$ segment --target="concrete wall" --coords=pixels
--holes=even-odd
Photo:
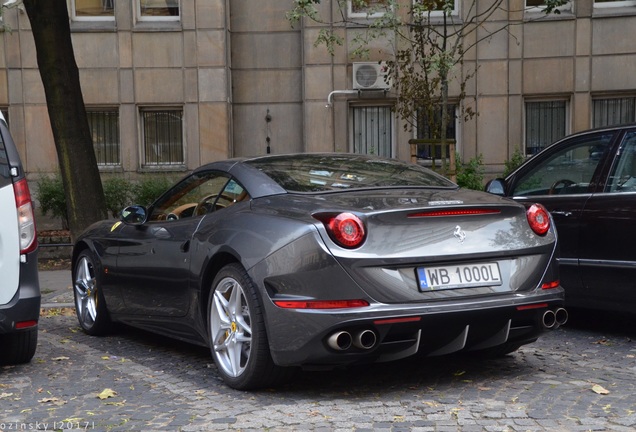
[[[187,170],[207,162],[233,156],[265,154],[269,150],[274,153],[352,150],[350,108],[359,103],[376,104],[393,103],[395,95],[390,92],[363,95],[335,93],[332,106],[326,107],[329,93],[352,89],[352,57],[354,30],[345,26],[334,27],[345,42],[331,55],[313,44],[322,26],[306,21],[292,28],[284,15],[294,3],[290,0],[263,0],[256,2],[221,0],[181,0],[181,21],[169,23],[135,22],[132,0],[116,0],[115,21],[98,23],[72,22],[73,42],[87,107],[119,107],[123,171],[132,175],[140,170],[139,108],[150,107],[183,107]],[[524,0],[504,0],[502,9],[465,42],[482,41],[467,52],[460,78],[476,70],[475,77],[467,82],[464,105],[473,107],[480,115],[458,125],[459,150],[464,160],[482,153],[490,174],[498,173],[515,150],[524,146],[526,100],[566,100],[569,117],[567,129],[570,133],[590,127],[592,99],[596,97],[636,96],[636,19],[636,7],[594,9],[593,0],[576,0],[574,8],[548,18],[523,12]],[[14,30],[0,34],[0,107],[8,109],[11,128],[29,173],[56,171],[56,157],[28,19],[24,13],[12,8],[5,15],[5,23]],[[408,140],[413,137],[396,118],[393,133],[395,157],[409,159]],[[390,41],[378,40],[372,44],[369,61],[385,60],[393,56]],[[339,17],[335,1],[323,0],[318,6],[323,16]],[[450,86],[454,97],[460,92],[457,80]],[[472,0],[462,0],[462,13],[466,13]]]

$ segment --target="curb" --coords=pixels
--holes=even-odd
[[[75,304],[73,303],[44,303],[40,305],[41,310],[42,309],[46,309],[63,308],[75,308]]]

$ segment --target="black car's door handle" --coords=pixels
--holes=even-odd
[[[185,242],[181,244],[180,248],[181,252],[188,252],[190,245],[190,240],[186,240]]]
[[[568,217],[572,215],[572,212],[568,211],[551,211],[550,213],[554,215],[562,216],[564,217]]]

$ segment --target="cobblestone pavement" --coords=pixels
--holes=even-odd
[[[41,322],[38,351],[31,364],[0,368],[0,431],[20,430],[176,431],[234,430],[249,431],[311,431],[633,431],[636,427],[636,345],[633,340],[636,327],[608,326],[601,321],[581,320],[584,324],[566,326],[547,334],[537,342],[501,359],[487,360],[471,357],[458,357],[412,360],[326,372],[302,372],[285,387],[254,392],[239,392],[225,387],[219,378],[207,349],[178,342],[126,327],[114,335],[102,338],[90,337],[80,331],[71,309],[46,309]]]

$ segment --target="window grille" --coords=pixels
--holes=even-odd
[[[622,98],[600,99],[593,100],[593,110],[592,115],[593,123],[593,127],[599,127],[617,125],[631,123],[636,121],[636,98],[630,97],[628,98]]]
[[[87,111],[87,116],[91,133],[96,158],[99,166],[117,166],[121,165],[120,156],[119,119],[119,115],[118,111],[110,110],[101,110],[99,111]]]
[[[183,112],[180,110],[170,110],[156,111],[141,111],[143,138],[144,162],[144,166],[159,166],[184,165],[183,125],[182,122]]]
[[[390,106],[363,106],[359,107],[353,107],[353,153],[376,155],[384,157],[392,157],[392,139],[393,135],[392,112]]]
[[[537,153],[555,141],[566,135],[566,101],[542,101],[540,102],[526,102],[526,128],[525,132],[526,154],[531,155]]]

